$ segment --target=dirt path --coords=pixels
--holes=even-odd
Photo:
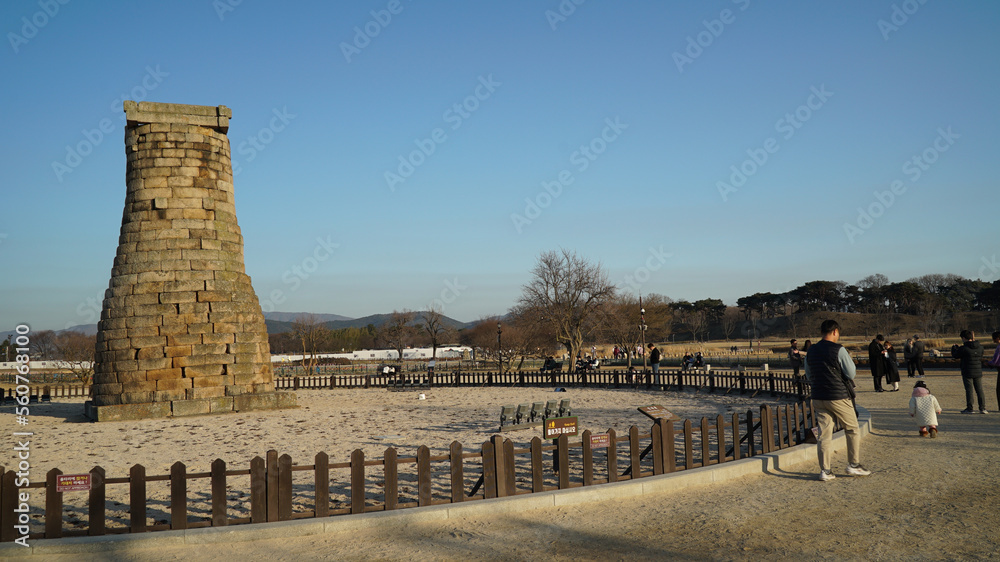
[[[904,379],[900,392],[876,394],[863,378],[858,403],[873,412],[873,432],[862,445],[863,462],[875,472],[868,478],[844,477],[844,453],[835,458],[836,481],[817,482],[814,461],[783,472],[748,477],[726,485],[623,500],[606,501],[569,508],[547,508],[514,515],[406,525],[389,535],[377,530],[180,549],[138,550],[95,557],[104,560],[206,560],[223,558],[245,560],[466,560],[470,559],[523,560],[650,560],[681,559],[704,560],[852,560],[967,560],[1000,559],[1000,414],[996,413],[995,376],[984,378],[991,415],[960,415],[965,393],[957,373],[928,374],[927,384],[943,406],[938,439],[920,438],[906,410],[913,379]],[[81,556],[51,558],[51,560],[82,560]]]

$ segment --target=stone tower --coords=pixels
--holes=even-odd
[[[233,179],[227,130],[231,111],[225,106],[216,107],[125,101],[126,195],[118,248],[104,302],[97,339],[93,400],[87,403],[87,415],[97,421],[164,417],[295,406],[295,394],[274,392],[267,332],[261,308],[244,268],[243,241],[235,216]]]

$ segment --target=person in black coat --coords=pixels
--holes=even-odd
[[[965,389],[967,407],[960,413],[967,414],[977,413],[973,408],[973,390],[978,398],[979,413],[987,414],[982,386],[982,359],[984,350],[982,345],[974,339],[974,333],[969,330],[962,330],[960,336],[963,341],[963,346],[953,345],[951,352],[953,357],[960,359],[960,364],[962,379]]]
[[[884,335],[878,334],[868,347],[869,355],[869,366],[874,382],[874,391],[883,393],[882,380],[885,374],[884,348]]]
[[[885,341],[885,352],[884,362],[886,382],[893,387],[888,391],[899,391],[900,374],[898,368],[898,361],[895,349],[891,342]]]

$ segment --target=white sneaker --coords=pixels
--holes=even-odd
[[[983,410],[980,410],[980,414],[986,414],[990,413],[985,409],[981,409]]]
[[[830,471],[821,470],[818,479],[821,481],[829,481],[835,479],[837,475],[835,475]]]
[[[871,474],[871,471],[865,468],[859,464],[853,465],[849,464],[846,470],[848,475],[855,476],[867,476]]]

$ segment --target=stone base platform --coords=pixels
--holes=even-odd
[[[85,402],[85,414],[90,420],[99,422],[108,421],[125,421],[177,417],[234,412],[294,408],[298,407],[295,392],[270,392],[211,398],[144,403],[95,406],[92,401]]]

